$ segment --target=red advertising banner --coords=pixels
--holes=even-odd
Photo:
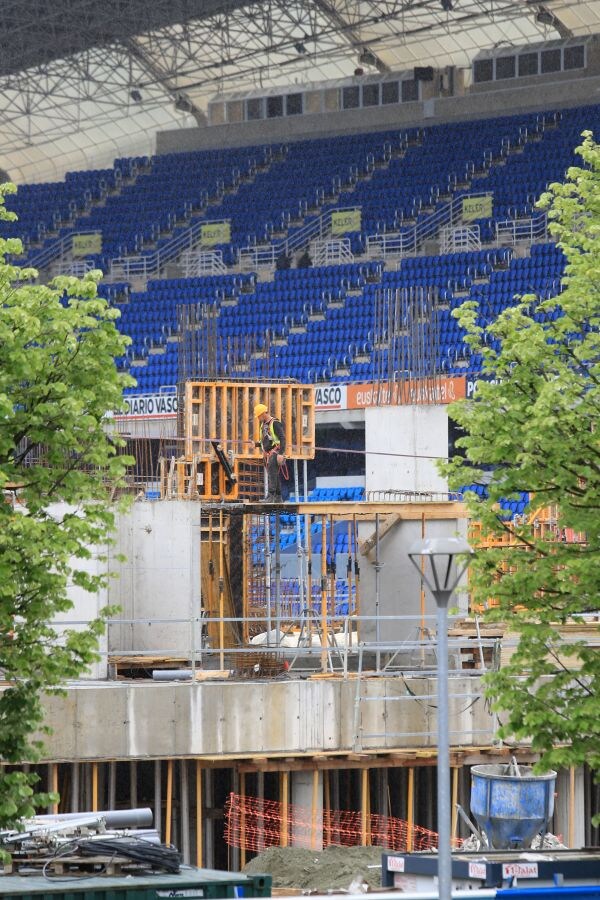
[[[429,405],[448,404],[466,397],[466,380],[464,376],[454,376],[425,379],[419,382],[415,381],[391,384],[385,383],[348,384],[346,388],[347,394],[347,409],[356,409],[381,406],[396,405]]]

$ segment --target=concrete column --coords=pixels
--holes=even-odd
[[[292,845],[307,847],[314,850],[323,850],[323,781],[322,772],[314,770],[316,772],[306,771],[292,772],[292,804],[295,810],[302,809],[301,821],[294,820],[292,826]]]

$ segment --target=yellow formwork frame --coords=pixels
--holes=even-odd
[[[264,403],[273,415],[283,422],[286,440],[286,456],[291,459],[314,459],[315,418],[314,409],[314,390],[312,385],[227,382],[199,382],[191,381],[186,383],[184,398],[184,456],[186,460],[214,460],[215,455],[211,442],[216,441],[231,460],[238,458],[246,460],[261,459],[262,451],[254,445],[258,439],[258,425],[253,415],[254,405]]]

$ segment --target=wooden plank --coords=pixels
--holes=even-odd
[[[229,678],[231,674],[230,670],[225,669],[223,670],[196,670],[195,675],[195,680],[200,682],[225,679]]]
[[[379,526],[379,532],[375,531],[370,537],[360,544],[360,548],[362,555],[367,556],[370,551],[375,547],[378,537],[380,540],[392,529],[400,522],[402,517],[398,514],[385,514],[382,521]]]

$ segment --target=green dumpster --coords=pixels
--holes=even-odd
[[[271,875],[244,874],[182,866],[179,874],[173,875],[161,874],[149,875],[74,877],[63,876],[56,878],[39,875],[12,875],[0,876],[0,900],[76,900],[177,900],[216,900],[214,898],[271,897]]]

